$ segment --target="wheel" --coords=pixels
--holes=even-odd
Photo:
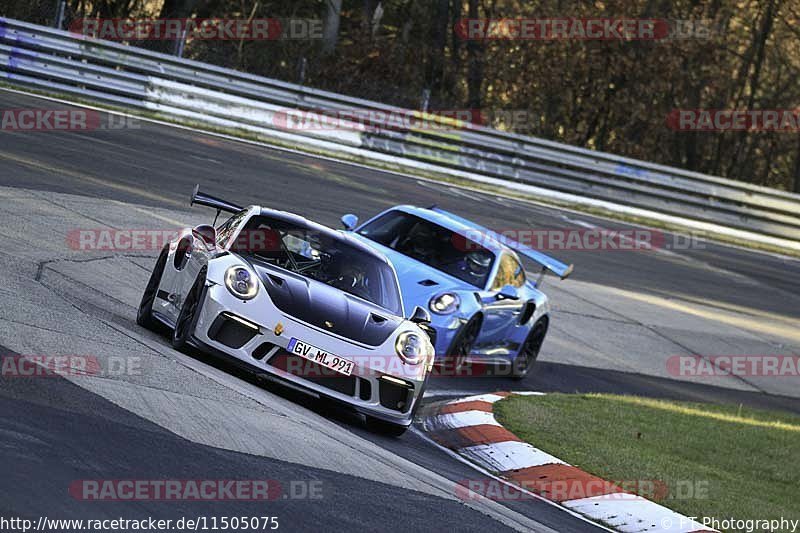
[[[158,258],[145,289],[138,309],[136,321],[138,325],[154,331],[159,330],[163,325],[153,317],[152,310],[159,286],[166,264],[168,256],[168,249],[166,246],[162,251]]]
[[[547,329],[547,319],[542,319],[536,323],[526,338],[522,346],[518,355],[512,363],[512,378],[518,380],[523,379],[534,365],[546,335]]]
[[[376,418],[370,416],[366,416],[366,425],[369,430],[375,433],[393,437],[400,437],[406,432],[409,426],[405,426],[386,421]]]
[[[444,369],[456,372],[463,366],[468,356],[471,353],[473,346],[479,335],[482,323],[482,317],[479,315],[474,315],[467,323],[463,325],[454,338],[445,355],[445,359],[443,365]]]
[[[201,304],[205,289],[206,271],[204,267],[200,272],[185,299],[174,328],[172,339],[172,345],[175,349],[182,350],[186,349],[193,333],[197,319],[201,308]]]

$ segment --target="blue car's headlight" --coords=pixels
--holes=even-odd
[[[456,293],[446,292],[437,295],[432,298],[429,303],[429,307],[432,312],[443,315],[451,314],[458,310],[460,303],[460,298]]]
[[[411,332],[404,332],[398,336],[395,346],[397,353],[404,362],[414,365],[420,364],[428,359],[433,357],[434,349],[430,341],[426,336]]]
[[[224,278],[227,289],[235,296],[243,300],[249,300],[253,298],[257,295],[259,286],[256,277],[247,268],[240,266],[232,266],[226,270]]]

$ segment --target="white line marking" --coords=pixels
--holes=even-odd
[[[695,531],[714,531],[694,521],[667,508],[639,496],[631,494],[611,494],[561,502],[564,506],[607,524],[624,533],[664,532],[677,533],[685,533]]]
[[[524,442],[509,441],[491,444],[472,446],[460,449],[459,453],[497,472],[501,472],[551,464],[567,464],[561,460]]]
[[[461,398],[448,403],[452,404],[456,404],[474,401],[480,401],[492,403],[502,400],[506,397],[490,393],[488,394],[483,394],[474,396],[470,396],[465,398]]]
[[[492,413],[482,411],[473,410],[460,412],[435,415],[429,419],[433,426],[454,429],[472,426],[485,425],[491,425],[501,427],[494,417]]]

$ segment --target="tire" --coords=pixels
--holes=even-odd
[[[152,331],[160,331],[163,327],[161,323],[153,317],[152,310],[162,276],[167,262],[169,248],[165,247],[159,256],[147,284],[138,308],[136,322],[141,326]]]
[[[400,437],[406,432],[409,426],[405,426],[386,421],[376,418],[370,416],[366,416],[366,427],[372,432],[391,437]]]
[[[464,364],[468,355],[470,354],[473,346],[480,332],[482,324],[482,319],[481,315],[474,315],[469,321],[460,328],[450,345],[445,355],[445,359],[442,366],[445,371],[450,371],[457,372]]]
[[[531,331],[526,338],[516,358],[512,363],[512,372],[511,377],[516,380],[520,380],[526,377],[534,365],[537,359],[546,335],[548,327],[547,319],[540,319],[533,327]]]
[[[199,273],[195,281],[185,299],[178,317],[175,324],[171,342],[174,349],[181,350],[186,350],[193,335],[197,319],[200,312],[205,294],[206,268],[203,268]]]

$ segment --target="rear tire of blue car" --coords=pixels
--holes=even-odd
[[[159,285],[167,262],[168,254],[168,248],[166,247],[161,251],[147,284],[138,308],[136,322],[141,326],[152,331],[158,331],[162,329],[162,324],[153,317],[153,306],[156,298]]]
[[[547,332],[548,322],[546,317],[536,322],[534,326],[524,342],[519,353],[512,364],[512,379],[519,380],[525,378],[533,367],[537,359]]]
[[[193,335],[198,316],[199,316],[205,294],[206,269],[204,267],[200,272],[185,299],[174,328],[171,344],[176,350],[184,350],[188,348],[189,342]]]

